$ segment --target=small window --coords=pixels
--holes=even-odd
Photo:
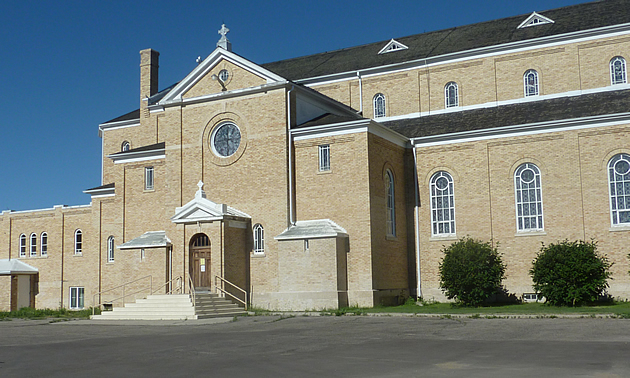
[[[458,95],[458,87],[457,83],[453,82],[450,82],[446,84],[445,89],[445,106],[446,108],[459,106]]]
[[[434,174],[430,181],[431,207],[432,231],[432,235],[450,235],[455,234],[455,218],[454,195],[453,180],[450,174],[444,171],[441,171]]]
[[[81,255],[82,253],[82,244],[83,240],[82,235],[82,231],[79,229],[78,228],[75,232],[75,238],[74,236],[75,244],[75,255]]]
[[[608,168],[609,191],[610,196],[611,222],[613,226],[630,225],[630,155],[625,153],[616,155],[609,161]]]
[[[330,160],[330,145],[326,144],[328,145],[320,145],[319,148],[319,171],[328,171],[331,169]]]
[[[19,238],[19,251],[20,257],[26,257],[26,251],[27,245],[26,247],[27,242],[27,238],[25,234],[21,234]]]
[[[46,232],[43,232],[40,237],[41,240],[40,253],[42,257],[48,256],[47,255],[48,236]]]
[[[531,96],[535,96],[539,95],[539,91],[538,74],[536,70],[531,69],[526,71],[523,78],[524,82],[524,93],[525,97]]]
[[[521,165],[516,169],[514,177],[515,185],[516,207],[517,231],[543,231],[543,208],[542,195],[541,176],[540,171],[537,166],[531,163],[526,163]]]
[[[226,69],[222,69],[219,73],[218,76],[220,80],[224,83],[225,83],[228,81],[229,77],[229,73]]]
[[[378,118],[387,116],[386,115],[386,111],[385,96],[381,93],[379,93],[374,96],[373,100],[374,114],[374,118]]]
[[[84,288],[82,287],[70,287],[70,308],[73,309],[83,309],[84,307]]]
[[[626,66],[626,62],[624,58],[620,56],[617,56],[610,61],[610,66],[611,84],[614,85],[619,84],[623,84],[627,83]]]
[[[304,251],[307,252],[308,252],[310,248],[310,244],[308,239],[304,239]]]
[[[396,234],[395,202],[395,191],[394,178],[392,172],[389,170],[387,170],[385,180],[387,201],[386,208],[387,208],[386,219],[387,236],[395,236]]]
[[[264,230],[262,225],[261,224],[257,224],[253,227],[254,245],[254,254],[264,254]]]
[[[114,236],[110,236],[107,241],[107,261],[111,263],[112,262],[114,262],[114,247],[115,241]]]
[[[126,152],[124,151],[129,151],[131,147],[130,142],[126,141],[124,141],[121,146],[121,151]]]
[[[30,257],[36,257],[37,255],[37,235],[34,233],[32,233],[30,237]]]
[[[145,167],[145,190],[153,190],[154,188],[154,167]]]

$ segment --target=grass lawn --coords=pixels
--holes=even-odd
[[[92,315],[92,310],[88,309],[73,311],[65,309],[54,310],[50,309],[34,309],[25,307],[16,311],[4,312],[0,312],[0,320],[10,320],[14,318],[23,319],[46,319],[51,318],[68,320],[71,319],[89,319],[89,316]],[[97,309],[97,313],[101,313]]]
[[[586,316],[602,314],[612,314],[619,317],[626,318],[630,318],[630,302],[618,302],[614,303],[609,303],[577,307],[562,307],[552,306],[540,303],[531,303],[499,305],[480,307],[462,307],[454,306],[449,303],[432,303],[421,305],[410,303],[399,306],[380,306],[372,308],[345,308],[329,312],[336,315],[342,315],[346,313],[364,314],[371,313],[399,313],[432,314],[469,315],[478,315],[483,317],[497,315],[538,315],[542,316],[563,315],[582,315]]]

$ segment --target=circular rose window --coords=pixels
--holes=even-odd
[[[228,157],[234,154],[239,148],[241,141],[241,134],[239,128],[233,123],[229,122],[221,125],[214,131],[212,138],[212,148],[214,153],[221,157]]]

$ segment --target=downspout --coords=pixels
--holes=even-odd
[[[419,197],[418,184],[417,159],[416,148],[414,143],[412,142],[413,155],[414,159],[414,176],[415,198],[414,217],[415,215],[415,225],[414,229],[415,233],[415,248],[416,252],[417,274],[417,297],[420,298],[422,297],[421,284],[420,247],[419,226],[419,210],[420,204]]]
[[[287,93],[287,135],[288,157],[288,181],[289,191],[288,206],[289,210],[288,221],[288,229],[295,224],[294,213],[294,209],[293,176],[293,155],[292,150],[293,148],[292,143],[293,143],[291,131],[291,93],[294,89],[294,85],[292,85],[290,90]]]
[[[359,112],[362,116],[363,112],[363,101],[362,82],[362,78],[359,71],[356,72],[359,82]]]

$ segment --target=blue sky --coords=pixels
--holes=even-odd
[[[180,80],[196,66],[195,58],[212,52],[219,37],[217,32],[223,22],[231,30],[228,36],[236,53],[256,63],[263,63],[385,40],[430,31],[576,4],[582,1],[560,0],[533,0],[522,2],[488,0],[478,1],[371,1],[351,2],[322,0],[314,2],[288,1],[265,2],[237,0],[225,1],[35,1],[5,2],[0,8],[0,77],[3,89],[0,93],[0,210],[24,210],[46,208],[61,204],[71,205],[88,204],[91,199],[81,190],[100,185],[100,142],[97,125],[139,107],[139,50],[151,47],[160,52],[160,89]]]

